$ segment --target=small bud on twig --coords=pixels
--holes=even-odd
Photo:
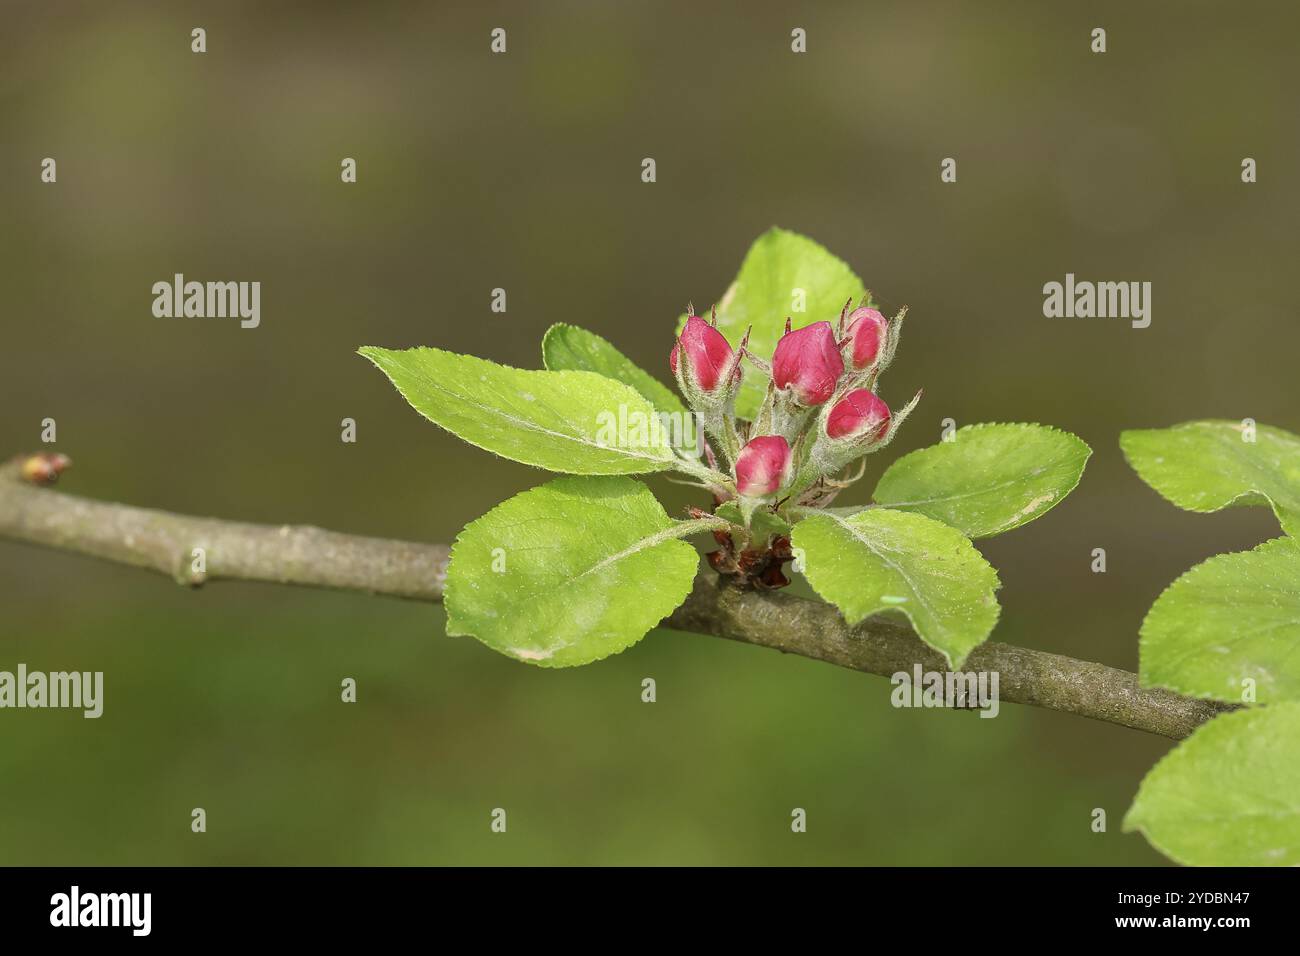
[[[23,460],[21,467],[21,474],[24,480],[37,485],[50,485],[55,483],[59,477],[71,464],[71,460],[65,455],[57,453],[39,453],[30,456]]]

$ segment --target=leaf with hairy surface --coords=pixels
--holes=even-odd
[[[698,565],[697,551],[680,537],[707,528],[703,523],[671,520],[643,483],[623,477],[572,477],[557,479],[509,499],[467,526],[458,536],[451,552],[444,597],[448,635],[469,635],[515,659],[549,667],[576,666],[603,658],[629,648],[683,602],[691,588]]]
[[[919,514],[883,509],[869,509],[845,518],[828,513],[811,513],[793,527],[792,541],[796,554],[803,553],[803,572],[818,594],[838,607],[850,625],[885,609],[904,613],[922,640],[942,653],[953,668],[960,667],[970,651],[986,639],[996,623],[1000,609],[994,593],[1000,584],[996,573],[962,533],[945,524]]]
[[[1201,866],[1300,866],[1300,704],[1288,703],[1224,714],[1205,724],[1169,753],[1147,774],[1123,823],[1124,832],[1141,831],[1158,850],[1180,863]]]
[[[1164,591],[1151,608],[1141,628],[1140,676],[1144,685],[1168,688],[1186,695],[1242,703],[1245,679],[1251,680],[1257,703],[1300,699],[1300,573],[1300,548],[1292,538],[1280,538],[1265,543],[1248,552],[1218,555],[1187,571]]]
[[[1056,505],[1077,486],[1091,451],[1088,445],[1070,433],[1041,425],[1016,423],[968,425],[954,433],[952,439],[910,453],[895,461],[881,478],[874,492],[875,501],[889,508],[920,513],[953,526],[972,538],[993,536],[1029,523]]]
[[[1123,431],[1119,443],[1128,462],[1145,482],[1176,506],[1196,512],[1214,512],[1230,506],[1270,505],[1287,535],[1300,536],[1300,437],[1279,428],[1262,425],[1254,426],[1254,441],[1241,422],[1221,420],[1194,421],[1163,429]]]
[[[547,369],[555,371],[588,371],[597,373],[621,382],[635,389],[659,411],[685,415],[690,414],[675,392],[638,366],[601,336],[576,326],[559,323],[548,329],[543,340],[543,360]]]
[[[414,348],[401,352],[366,346],[358,352],[376,364],[419,413],[471,444],[518,462],[562,473],[603,475],[647,473],[674,468],[674,456],[667,442],[640,441],[650,433],[619,435],[619,421],[650,421],[656,410],[633,388],[593,372],[520,370],[475,357],[431,348]]]

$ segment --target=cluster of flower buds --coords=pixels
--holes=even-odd
[[[670,366],[690,406],[705,417],[707,430],[734,437],[733,447],[727,448],[737,494],[745,503],[772,502],[804,492],[821,479],[828,478],[858,458],[887,445],[916,400],[894,415],[875,391],[880,376],[894,358],[905,309],[891,321],[876,309],[865,305],[850,312],[846,304],[836,328],[827,320],[793,330],[788,321],[769,364],[747,352],[748,335],[734,351],[715,324],[691,314],[670,356]],[[737,426],[731,412],[742,380],[744,358],[771,377],[762,407],[752,424]]]
[[[898,428],[920,398],[919,394],[896,414],[875,392],[880,376],[893,361],[907,309],[900,310],[891,322],[876,308],[861,306],[849,314],[847,305],[840,318],[839,345],[845,368],[832,400],[827,402],[819,415],[808,452],[805,473],[820,476],[829,475],[843,468],[861,456],[879,450],[891,441]]]

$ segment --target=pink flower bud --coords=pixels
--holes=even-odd
[[[857,389],[850,392],[831,408],[826,420],[826,435],[832,439],[866,440],[871,443],[877,442],[884,437],[890,422],[890,411],[885,402],[868,389]]]
[[[710,393],[728,385],[728,379],[736,374],[739,368],[736,356],[723,334],[701,317],[691,315],[670,355],[669,362],[672,372],[677,376],[680,352],[683,348],[687,357],[687,371],[690,377],[690,383],[704,393]]]
[[[860,370],[870,367],[876,362],[887,335],[888,321],[877,309],[862,307],[850,314],[845,338],[846,356],[852,368]]]
[[[735,465],[737,488],[740,494],[752,497],[760,497],[773,494],[788,480],[791,463],[791,449],[786,440],[779,436],[762,436],[750,440],[740,452]]]
[[[845,367],[830,323],[822,321],[785,334],[777,344],[772,361],[772,377],[777,389],[791,388],[798,403],[805,406],[821,405],[830,398]]]

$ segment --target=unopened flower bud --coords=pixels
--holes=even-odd
[[[738,353],[733,350],[722,333],[700,316],[689,316],[669,359],[669,364],[684,394],[693,407],[698,409],[726,402],[732,398],[743,374]]]
[[[779,436],[762,436],[750,440],[739,453],[735,466],[737,489],[740,494],[749,497],[761,497],[773,494],[789,480],[791,464],[791,449],[786,440]]]
[[[863,307],[851,313],[848,318],[848,324],[843,345],[845,358],[853,370],[869,369],[876,363],[881,354],[887,340],[888,330],[888,322],[881,312],[873,308]]]
[[[43,485],[53,484],[71,463],[70,459],[65,455],[58,453],[38,453],[23,460],[21,467],[21,472],[23,479],[34,484]]]
[[[772,361],[773,382],[778,390],[791,389],[796,402],[805,407],[821,405],[830,398],[845,367],[830,323],[822,321],[785,334],[777,344]]]
[[[871,443],[879,441],[887,433],[890,420],[890,410],[885,402],[868,389],[856,389],[849,392],[832,407],[825,421],[825,431],[828,438]]]
[[[895,414],[882,399],[866,388],[851,389],[833,404],[824,408],[818,421],[816,437],[795,486],[797,490],[808,485],[819,476],[831,475],[864,455],[876,452],[888,444],[901,424],[918,402],[920,394]]]

